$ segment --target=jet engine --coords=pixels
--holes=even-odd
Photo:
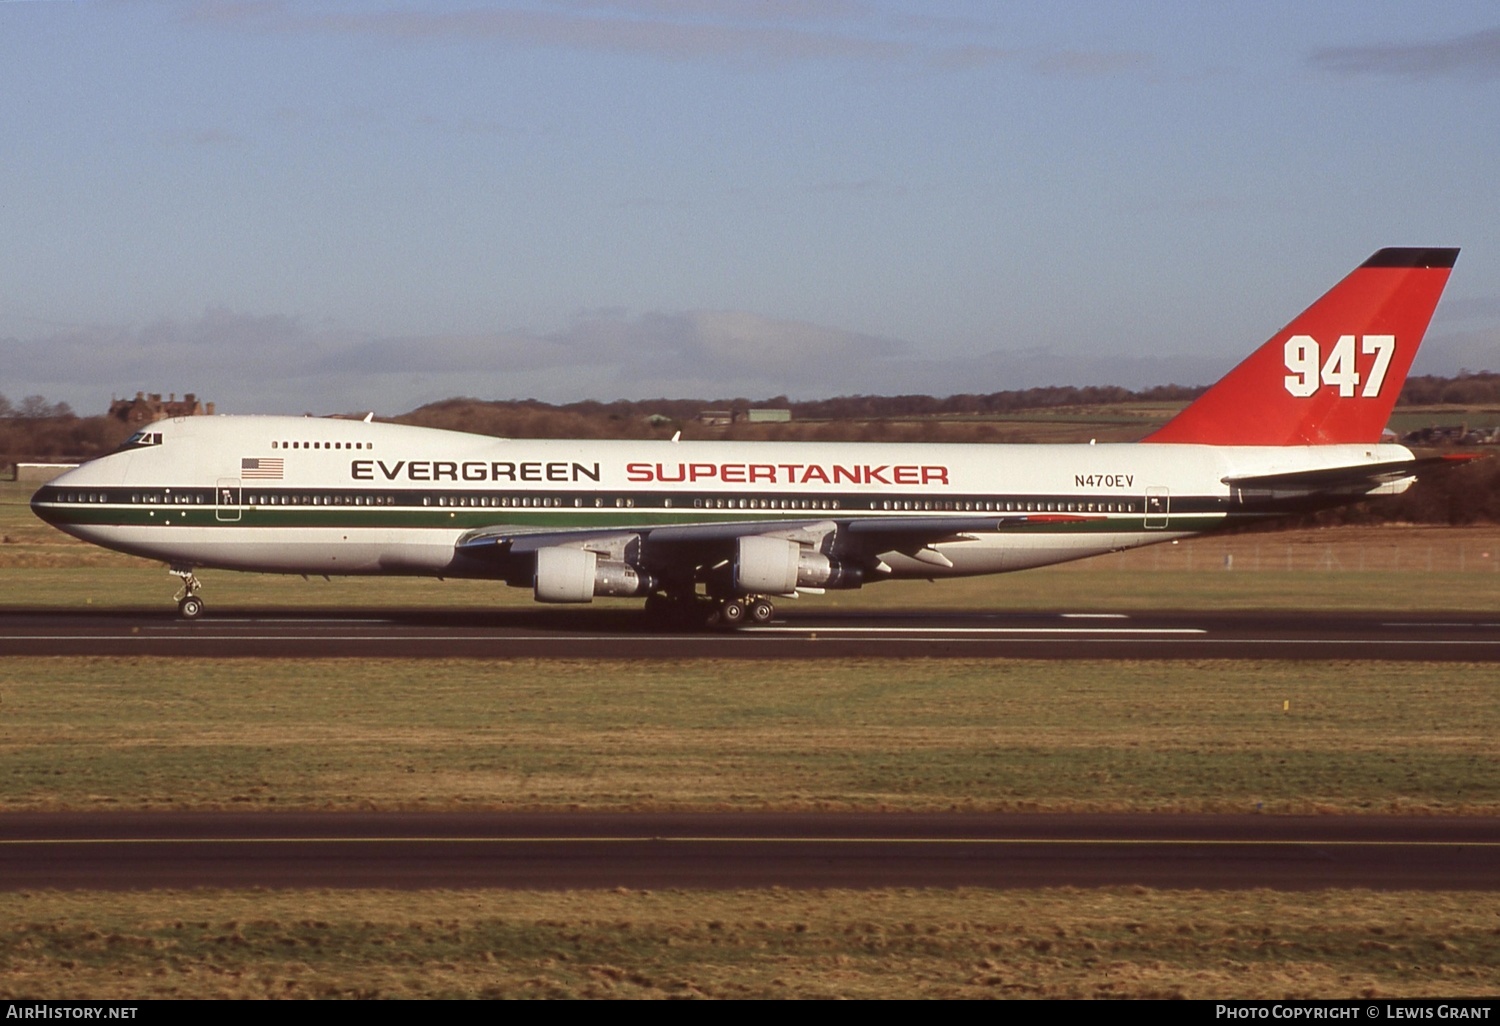
[[[745,594],[789,594],[800,588],[858,589],[863,583],[863,574],[856,568],[842,566],[820,552],[802,547],[798,542],[787,539],[762,536],[746,536],[738,539],[733,568],[733,586],[737,592]]]
[[[598,553],[581,548],[554,546],[537,549],[533,583],[535,599],[540,602],[555,603],[589,603],[596,596],[611,596],[626,597],[650,594],[657,585],[656,580],[628,563],[600,558]]]

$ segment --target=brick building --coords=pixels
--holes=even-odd
[[[194,393],[185,393],[182,400],[178,400],[174,392],[165,401],[159,393],[138,392],[133,399],[113,399],[109,409],[109,415],[131,425],[141,425],[165,418],[207,415],[214,415],[214,403],[201,404]]]

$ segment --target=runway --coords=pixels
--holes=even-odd
[[[1500,887],[1500,823],[1482,818],[915,814],[710,814],[470,813],[452,814],[12,813],[0,818],[0,890],[47,888],[126,890],[193,887],[578,889],[585,888],[787,888],[1141,886],[1167,888],[1299,890],[1333,888],[1493,890]]]
[[[775,659],[941,657],[1081,659],[1180,659],[1233,658],[1500,661],[1500,615],[1417,615],[1398,613],[1167,612],[1121,613],[1075,610],[993,613],[782,611],[773,624],[729,632],[670,632],[652,628],[640,612],[617,610],[541,610],[359,610],[331,613],[297,610],[217,611],[197,621],[184,621],[166,610],[50,613],[0,612],[0,655],[55,655],[300,658],[361,656],[415,658],[728,658]]]

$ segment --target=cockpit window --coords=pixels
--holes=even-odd
[[[154,432],[147,430],[141,430],[132,435],[114,451],[119,452],[153,446],[162,444],[162,432]]]

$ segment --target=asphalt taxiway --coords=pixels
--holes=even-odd
[[[122,890],[195,887],[440,888],[788,888],[1141,886],[1170,888],[1303,890],[1328,888],[1500,890],[1500,823],[1486,818],[1305,817],[1145,815],[715,813],[707,814],[542,813],[259,813],[10,813],[0,818],[0,890],[48,888]]]
[[[0,612],[0,655],[52,655],[309,658],[327,656],[530,658],[721,658],[796,659],[866,657],[949,657],[1082,659],[1267,658],[1290,659],[1360,659],[1500,662],[1500,614],[1325,613],[1249,611],[1116,613],[1085,610],[1001,613],[785,611],[771,624],[734,631],[662,632],[633,610],[361,610],[324,613],[301,610],[238,611],[227,608],[188,622],[167,610],[51,613]]]

